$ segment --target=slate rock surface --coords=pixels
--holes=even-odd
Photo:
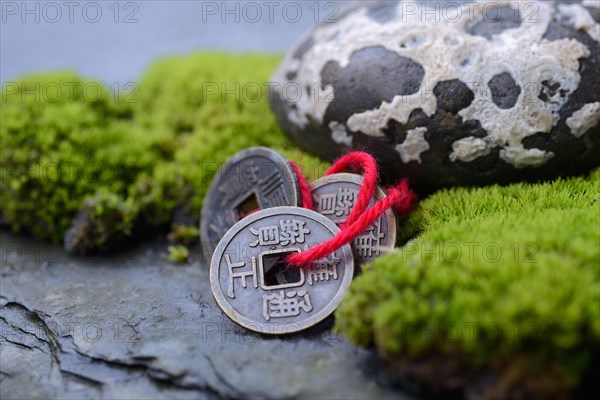
[[[49,245],[0,230],[1,255],[0,276],[0,398],[5,399],[99,398],[164,399],[231,398],[383,398],[406,399],[412,398],[398,390],[378,382],[377,373],[382,364],[372,352],[354,347],[346,339],[331,332],[331,321],[306,333],[285,337],[265,337],[242,329],[222,314],[212,296],[208,279],[208,267],[198,260],[183,266],[168,265],[165,243],[156,243],[112,257],[78,258],[68,255],[58,246]]]
[[[381,166],[385,180],[392,181],[407,175],[420,187],[433,189],[452,185],[473,185],[543,179],[584,172],[600,164],[600,4],[597,0],[515,2],[511,0],[485,0],[477,2],[435,1],[396,1],[368,2],[322,23],[292,48],[273,75],[271,106],[285,132],[304,150],[330,160],[351,149],[364,149],[374,154]]]

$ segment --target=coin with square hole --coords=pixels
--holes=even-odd
[[[363,176],[347,173],[340,173],[326,176],[317,180],[310,185],[316,211],[325,216],[335,223],[340,226],[346,221],[355,204],[358,193],[363,184]],[[351,245],[357,264],[370,263],[387,249],[395,247],[396,238],[396,218],[393,210],[389,209],[354,240]],[[386,197],[382,189],[377,186],[376,191],[369,203],[369,207],[373,206],[377,201]]]
[[[200,226],[202,246],[205,254],[210,254],[228,229],[237,222],[256,210],[279,206],[298,206],[300,200],[297,178],[288,161],[281,155],[275,151],[264,147],[252,147],[237,153],[221,167],[214,177],[207,195],[204,200],[201,215]]]
[[[339,305],[351,282],[354,271],[354,260],[350,246],[345,245],[326,257],[315,261],[310,267],[303,269],[287,265],[284,260],[288,255],[306,250],[335,236],[340,230],[332,221],[314,211],[297,207],[277,207],[259,211],[238,222],[225,234],[214,252],[210,266],[210,282],[213,295],[223,312],[235,322],[253,331],[268,334],[283,334],[296,332],[311,327],[329,316]]]

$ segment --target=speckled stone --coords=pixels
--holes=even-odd
[[[304,150],[330,160],[350,149],[367,150],[376,156],[386,182],[408,175],[417,186],[427,190],[456,185],[477,185],[549,178],[582,173],[600,164],[600,1],[542,1],[484,0],[473,2],[437,1],[425,5],[419,1],[388,1],[361,5],[338,17],[338,22],[319,25],[290,50],[272,77],[271,106],[285,132]]]

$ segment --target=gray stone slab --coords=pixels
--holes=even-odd
[[[210,292],[207,267],[196,250],[190,263],[183,266],[170,265],[166,258],[166,243],[157,242],[111,257],[76,258],[63,252],[60,247],[0,231],[1,252],[0,311],[0,398],[136,398],[345,398],[384,398],[409,399],[406,394],[381,382],[381,363],[371,351],[355,347],[344,338],[331,331],[331,320],[308,332],[287,337],[267,337],[247,331],[233,323],[220,312]]]

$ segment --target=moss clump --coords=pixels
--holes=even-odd
[[[156,161],[156,154],[151,150],[152,138],[128,122],[132,113],[130,104],[114,100],[112,94],[97,82],[85,80],[72,73],[62,73],[28,76],[18,83],[18,92],[2,93],[3,101],[0,117],[2,122],[0,129],[1,154],[0,205],[3,217],[17,230],[25,229],[40,237],[60,241],[68,228],[72,218],[82,204],[83,198],[100,190],[122,195],[141,172],[151,169]],[[61,88],[61,95],[49,94],[50,88]],[[100,94],[87,93],[90,87],[100,90]]]
[[[168,59],[156,63],[132,90],[118,97],[101,83],[87,80],[69,72],[26,76],[8,89],[4,88],[0,131],[2,176],[0,180],[0,215],[17,231],[23,230],[56,242],[64,241],[69,250],[80,253],[109,250],[128,244],[130,239],[170,226],[197,225],[203,199],[212,177],[222,162],[241,149],[252,146],[268,146],[297,161],[312,176],[318,175],[327,166],[315,158],[303,154],[283,135],[269,109],[265,83],[280,58],[274,56],[232,55],[209,53]],[[59,96],[49,91],[54,87],[64,88]]]
[[[98,191],[92,195],[86,197],[64,238],[64,246],[68,251],[84,253],[91,249],[100,249],[105,251],[114,250],[124,245],[128,237],[132,236],[135,225],[139,212],[139,205],[134,203],[132,198],[125,199],[112,192]]]
[[[174,246],[168,246],[168,258],[170,262],[177,264],[182,264],[188,261],[189,257],[189,252],[188,248],[182,245],[178,245]]]
[[[589,178],[576,178],[540,184],[520,184],[474,189],[453,189],[439,192],[422,202],[408,222],[411,231],[421,233],[400,250],[379,259],[355,281],[337,313],[337,328],[360,345],[374,345],[403,378],[413,377],[440,393],[459,390],[468,397],[499,398],[558,398],[567,396],[591,369],[600,349],[600,170],[596,170]]]
[[[179,226],[174,226],[170,233],[169,232],[168,238],[170,241],[175,242],[187,244],[191,244],[196,243],[199,239],[199,230],[197,226],[177,225]]]

